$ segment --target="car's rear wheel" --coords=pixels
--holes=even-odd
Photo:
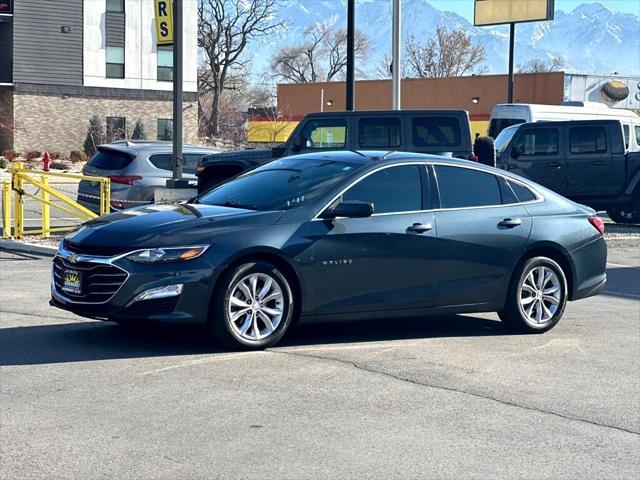
[[[528,259],[514,274],[511,283],[505,308],[498,313],[503,323],[512,329],[526,333],[540,333],[548,331],[560,321],[566,305],[567,297],[567,283],[565,274],[560,265],[550,258],[540,256]]]
[[[636,192],[631,202],[626,206],[619,208],[613,208],[607,211],[607,213],[612,220],[617,223],[629,224],[640,223],[640,192]]]
[[[220,281],[213,301],[210,322],[214,337],[230,348],[253,349],[262,349],[272,346],[283,337],[291,323],[294,311],[292,290],[286,277],[274,264],[258,261],[240,265],[224,274]]]

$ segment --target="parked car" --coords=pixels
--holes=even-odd
[[[503,129],[513,125],[525,123],[556,121],[592,120],[617,120],[622,123],[626,148],[631,151],[640,151],[640,117],[632,111],[619,108],[611,108],[605,104],[594,102],[569,102],[561,105],[525,104],[498,104],[493,107],[490,119],[488,135],[496,139]]]
[[[461,110],[383,110],[379,111],[357,111],[313,113],[307,115],[301,120],[285,143],[278,147],[227,152],[219,155],[204,157],[197,171],[199,192],[205,191],[242,172],[281,157],[309,153],[318,153],[335,150],[384,149],[445,155],[457,158],[470,159],[474,156],[468,112]],[[491,142],[490,161],[493,165],[493,146]]]
[[[606,210],[613,221],[624,223],[640,223],[640,152],[626,152],[623,130],[618,120],[582,121],[525,123],[507,128],[496,138],[497,166],[537,182],[568,198],[600,210]],[[640,142],[640,129],[638,129],[638,139]]]
[[[536,333],[550,330],[562,317],[567,300],[577,300],[597,293],[605,285],[607,248],[603,236],[603,224],[594,211],[510,173],[462,160],[411,153],[347,151],[315,153],[284,158],[254,169],[185,204],[147,206],[118,212],[87,223],[65,237],[53,261],[51,304],[79,315],[122,322],[136,318],[206,321],[212,336],[236,348],[265,348],[279,341],[294,321],[416,317],[436,313],[497,312],[506,325],[518,331]]]
[[[109,177],[111,185],[111,209],[119,210],[154,202],[154,187],[163,186],[172,175],[172,143],[163,141],[119,141],[99,146],[98,151],[83,168],[83,175]],[[222,150],[184,144],[183,151],[183,175],[195,188],[197,181],[195,171],[199,161],[205,155],[214,155]],[[78,202],[93,211],[99,213],[100,190],[97,182],[81,180],[78,187]]]

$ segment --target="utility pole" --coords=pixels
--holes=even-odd
[[[513,103],[514,71],[514,49],[515,27],[515,23],[510,23],[509,53],[509,60],[508,87],[508,103]]]
[[[167,188],[188,188],[188,181],[182,178],[183,169],[182,162],[183,157],[182,150],[183,111],[182,113],[183,102],[183,4],[182,0],[174,0],[173,3],[173,128],[172,179],[167,180]]]
[[[392,106],[394,110],[401,110],[401,23],[401,0],[393,0],[392,37],[392,95],[393,99]]]
[[[346,110],[350,111],[354,110],[354,101],[355,79],[354,73],[355,55],[355,0],[347,0],[348,11],[347,12],[347,61],[346,84]]]

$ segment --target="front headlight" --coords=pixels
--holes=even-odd
[[[208,248],[208,246],[191,246],[187,247],[167,248],[159,248],[138,250],[124,257],[133,262],[144,264],[163,263],[190,260],[198,257],[204,253]]]

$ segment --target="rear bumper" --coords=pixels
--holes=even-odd
[[[604,287],[606,283],[607,246],[604,237],[600,237],[570,253],[574,269],[573,287],[569,300],[577,300],[598,294]]]

